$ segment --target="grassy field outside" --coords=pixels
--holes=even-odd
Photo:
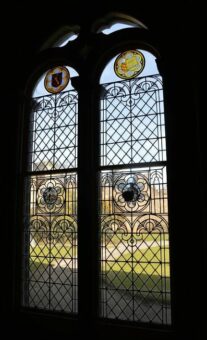
[[[152,247],[144,251],[145,250],[136,250],[133,255],[129,252],[125,252],[121,257],[102,263],[102,275],[107,285],[118,290],[126,290],[127,293],[144,297],[151,299],[155,298],[160,301],[164,298],[162,292],[169,293],[170,291],[170,277],[169,254],[169,249],[160,249],[160,247]],[[166,301],[170,301],[170,295],[166,293]]]
[[[47,265],[51,264],[51,265],[55,264],[57,260],[66,259],[70,260],[68,259],[76,258],[77,256],[77,245],[72,245],[68,240],[67,242],[63,244],[64,243],[58,242],[49,244],[44,242],[39,242],[34,246],[30,248],[30,258],[33,262]]]
[[[102,260],[101,274],[105,284],[118,290],[126,290],[127,293],[136,295],[148,298],[155,298],[160,301],[163,297],[162,291],[166,293],[166,300],[169,301],[170,283],[169,251],[168,246],[164,247],[160,246],[158,242],[164,242],[164,245],[168,243],[168,235],[161,236],[145,235],[140,241],[142,246],[134,248],[133,253],[127,243],[115,235],[111,239],[111,240],[102,244],[102,249],[107,250],[111,255]],[[68,241],[65,243],[58,242],[49,244],[44,242],[38,242],[35,246],[30,248],[30,271],[33,272],[37,270],[43,272],[50,265],[55,266],[58,261],[70,259],[77,257],[77,245],[73,245]],[[120,245],[125,249],[119,252],[113,257],[113,251],[117,251]]]

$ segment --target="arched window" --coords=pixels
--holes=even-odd
[[[160,327],[171,325],[170,247],[169,233],[166,136],[165,127],[165,112],[162,77],[159,72],[156,61],[159,57],[159,50],[145,25],[135,20],[119,15],[116,21],[112,15],[105,20],[94,23],[90,29],[65,31],[63,35],[51,40],[52,47],[48,53],[41,52],[36,65],[36,74],[31,77],[26,95],[30,97],[25,114],[25,140],[24,147],[26,151],[25,170],[23,271],[22,280],[22,306],[32,310],[56,313],[60,312],[70,316],[71,320],[77,316],[80,322],[109,322],[126,322],[127,327],[133,324],[137,327],[151,324]],[[111,34],[103,34],[103,27],[117,23],[126,23],[126,27],[119,26],[117,31]]]
[[[72,313],[77,313],[78,280],[77,243],[78,232],[77,221],[77,161],[78,145],[77,141],[78,129],[78,94],[71,84],[73,77],[79,75],[72,67],[64,66],[57,66],[44,73],[35,86],[31,100],[32,108],[29,119],[29,144],[27,151],[26,189],[25,208],[25,222],[24,231],[25,247],[23,263],[24,270],[23,284],[24,288],[23,295],[23,302],[24,306],[47,310],[59,310]]]
[[[100,226],[101,240],[100,244],[101,258],[101,281],[100,285],[101,315],[107,318],[167,324],[171,324],[170,295],[169,242],[168,225],[168,205],[167,192],[165,123],[162,78],[158,72],[155,57],[150,53],[141,49],[125,50],[117,55],[108,63],[101,76],[100,139]]]

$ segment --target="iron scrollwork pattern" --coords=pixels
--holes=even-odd
[[[72,90],[55,95],[33,98],[30,126],[30,137],[28,173],[26,178],[25,193],[24,243],[23,266],[24,270],[23,281],[23,305],[32,308],[54,311],[59,311],[73,314],[78,312],[78,286],[77,237],[78,233],[77,216],[77,116],[78,103],[77,92]]]
[[[171,324],[170,293],[170,285],[168,219],[168,209],[166,163],[165,133],[162,82],[160,75],[144,77],[102,85],[101,112],[101,150],[100,155],[101,161],[100,186],[100,276],[101,316],[105,318],[163,324]]]

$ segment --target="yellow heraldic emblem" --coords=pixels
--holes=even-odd
[[[116,59],[114,65],[114,70],[117,76],[123,79],[129,79],[134,78],[142,72],[144,68],[145,64],[145,60],[144,56],[140,51],[134,50],[130,50],[120,54]]]

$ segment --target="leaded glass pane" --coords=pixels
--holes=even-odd
[[[78,100],[76,91],[70,90],[72,91],[63,92],[57,95],[51,95],[39,97],[33,99],[33,113],[31,116],[30,130],[31,142],[31,148],[29,151],[29,155],[28,170],[35,171],[64,169],[77,167],[77,112]]]
[[[150,323],[171,324],[170,291],[170,276],[168,210],[166,162],[165,126],[162,81],[160,74],[135,79],[102,84],[102,95],[100,105],[100,162],[101,166],[99,203],[100,217],[100,316],[106,318]]]
[[[23,265],[23,305],[28,307],[54,311],[60,311],[70,313],[78,313],[78,279],[77,236],[78,231],[77,222],[77,142],[78,96],[76,90],[32,98],[32,107],[29,136],[30,144],[28,150],[28,168],[25,183],[24,242]]]
[[[142,163],[160,161],[166,161],[164,117],[163,98],[161,77],[159,75],[149,77],[142,77],[131,80],[127,80],[120,82],[111,83],[102,85],[104,94],[102,98],[101,105],[101,166],[111,165]]]

